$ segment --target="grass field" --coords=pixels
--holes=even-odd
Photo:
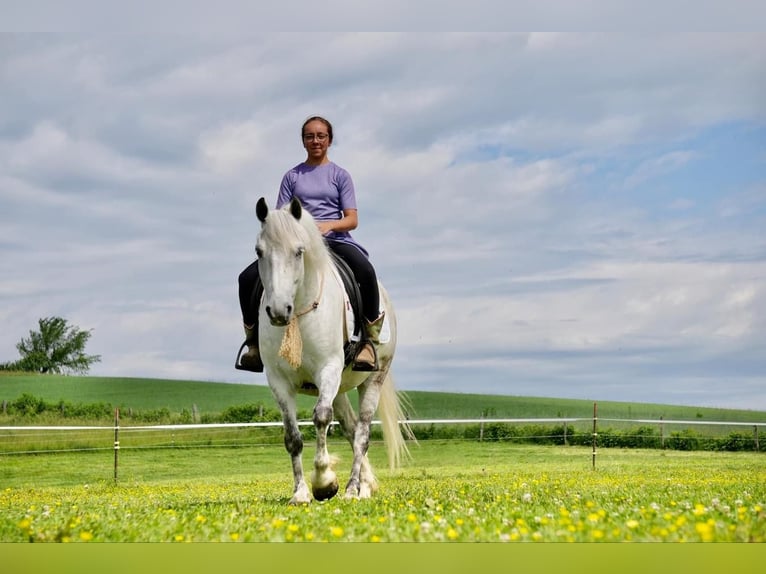
[[[612,448],[599,450],[596,470],[591,469],[591,449],[491,442],[429,440],[412,447],[413,457],[399,472],[386,471],[383,446],[374,442],[369,455],[379,474],[380,491],[372,501],[348,501],[340,498],[303,507],[288,507],[292,481],[288,458],[273,429],[219,430],[199,442],[173,429],[156,438],[140,428],[123,434],[119,454],[119,480],[115,482],[111,430],[103,429],[96,442],[104,447],[95,451],[67,452],[67,441],[78,442],[60,432],[22,438],[30,445],[39,440],[63,452],[28,455],[0,451],[0,542],[47,541],[95,542],[286,541],[298,542],[471,541],[505,542],[524,541],[766,541],[766,468],[762,453],[688,452]],[[4,375],[0,377],[0,401],[11,401],[25,393],[51,401],[110,404],[125,409],[166,409],[176,413],[195,405],[199,413],[216,413],[235,405],[273,402],[266,386],[179,381],[26,375]],[[593,401],[411,392],[412,418],[478,418],[591,417]],[[600,417],[738,421],[764,422],[764,412],[641,404],[598,402]],[[331,438],[331,451],[341,457],[339,473],[342,482],[348,474],[349,446]],[[308,441],[303,457],[308,469],[314,451]],[[313,399],[304,397],[300,408],[311,410]]]
[[[596,471],[591,469],[591,452],[585,448],[429,441],[413,447],[413,458],[398,472],[385,471],[383,445],[372,444],[370,455],[380,480],[380,492],[370,501],[348,501],[340,498],[299,508],[287,506],[292,484],[287,455],[281,447],[134,450],[120,453],[120,482],[112,481],[112,453],[77,453],[28,456],[0,455],[0,542],[45,541],[165,541],[170,542],[215,541],[238,542],[271,541],[303,542],[340,541],[475,541],[502,542],[527,541],[766,541],[766,470],[761,453],[688,453],[633,449],[600,451]],[[350,455],[347,444],[333,441],[331,451],[341,456],[340,478],[347,476]],[[314,451],[307,446],[303,461],[309,464]]]
[[[0,373],[0,401],[11,401],[26,393],[51,401],[62,400],[79,403],[96,403],[105,402],[125,410],[131,408],[136,410],[166,408],[175,414],[195,405],[201,414],[221,412],[230,406],[261,402],[273,406],[273,400],[263,378],[260,384],[250,385],[188,381]],[[412,391],[405,393],[411,403],[410,418],[478,418],[483,415],[497,418],[568,417],[592,417],[594,400],[588,400]],[[606,401],[598,401],[598,416],[608,418],[638,418],[757,422],[766,422],[766,413],[760,411]],[[298,408],[311,410],[314,403],[313,398],[300,396]]]

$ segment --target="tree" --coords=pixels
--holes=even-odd
[[[39,331],[30,331],[30,338],[24,338],[15,346],[23,358],[14,364],[19,370],[46,373],[59,373],[69,371],[77,373],[86,373],[92,364],[100,361],[100,355],[86,355],[83,350],[92,333],[67,324],[67,320],[57,317],[39,318]]]

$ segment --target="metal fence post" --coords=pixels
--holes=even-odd
[[[117,407],[115,410],[114,427],[114,482],[117,483],[118,479],[118,462],[120,446],[119,439],[119,410]]]
[[[593,411],[593,420],[592,443],[592,470],[595,470],[596,466],[596,458],[597,436],[597,403],[594,402]]]

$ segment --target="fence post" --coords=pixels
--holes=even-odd
[[[759,445],[758,426],[754,424],[754,441],[755,451],[757,452],[760,450]]]
[[[115,407],[114,430],[114,482],[117,483],[118,479],[118,462],[120,446],[119,439],[119,409]]]
[[[592,443],[592,470],[595,470],[596,466],[596,458],[597,436],[597,403],[594,402],[593,411],[593,420]]]
[[[665,447],[665,440],[664,425],[663,420],[664,416],[660,415],[660,430],[661,448],[664,449]]]
[[[484,416],[483,413],[481,417],[480,428],[480,436],[479,438],[480,442],[483,442],[484,428]]]
[[[563,439],[564,446],[568,446],[567,431],[567,424],[568,423],[564,422]]]

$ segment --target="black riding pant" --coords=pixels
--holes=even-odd
[[[329,248],[337,255],[346,262],[351,269],[359,286],[362,299],[363,314],[368,321],[373,321],[378,317],[380,304],[377,278],[375,270],[368,258],[358,249],[354,245],[333,241],[327,241]],[[258,318],[258,301],[254,293],[255,285],[259,279],[258,270],[258,261],[256,260],[240,273],[238,281],[239,285],[239,299],[244,323],[249,326],[256,325]]]

